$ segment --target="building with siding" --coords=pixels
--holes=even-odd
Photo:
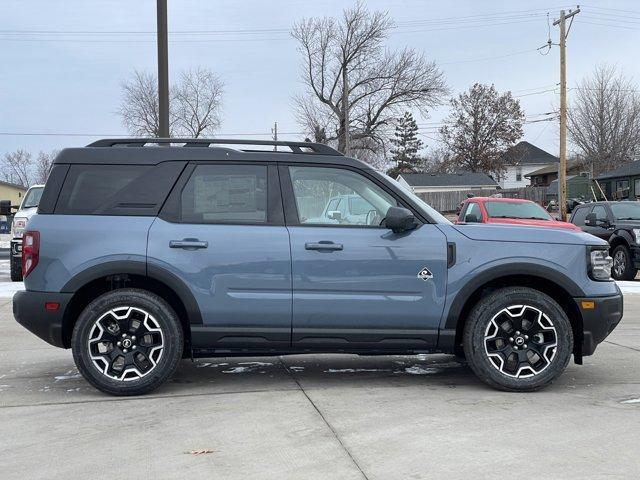
[[[544,167],[552,167],[555,165],[556,172],[559,158],[525,141],[521,141],[506,152],[502,159],[507,168],[498,180],[500,187],[506,189],[526,187],[530,182],[528,175]]]

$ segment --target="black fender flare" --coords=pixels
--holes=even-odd
[[[635,243],[635,240],[627,230],[621,229],[616,229],[612,234],[609,240],[610,245],[616,243],[621,240],[628,247],[633,243]]]
[[[478,289],[494,280],[501,278],[515,275],[535,277],[552,282],[562,288],[572,297],[579,297],[586,296],[585,292],[569,277],[554,269],[543,265],[532,263],[511,263],[491,267],[477,274],[460,289],[456,295],[449,309],[443,329],[455,331],[465,304]]]
[[[175,292],[184,305],[187,315],[190,324],[203,324],[201,312],[197,302],[189,288],[178,276],[163,268],[156,265],[148,264],[142,260],[117,260],[107,262],[92,266],[75,275],[62,287],[61,292],[74,293],[92,281],[111,275],[124,274],[131,274],[150,278],[164,284]]]

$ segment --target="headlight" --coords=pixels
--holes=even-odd
[[[597,248],[592,247],[589,251],[588,260],[589,261],[588,270],[589,275],[593,280],[602,281],[611,280],[611,270],[613,263],[613,261],[609,254],[607,249]]]
[[[636,243],[640,243],[640,228],[633,228],[633,232],[636,240]]]
[[[27,225],[28,219],[24,217],[15,217],[12,223],[12,228],[13,236],[16,237],[21,238],[25,230]]]

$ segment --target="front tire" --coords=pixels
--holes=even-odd
[[[570,359],[573,349],[573,334],[570,322],[562,308],[549,296],[532,288],[520,287],[501,288],[481,299],[472,310],[466,322],[463,339],[463,344],[467,360],[473,371],[483,382],[500,390],[519,392],[539,390],[551,384],[565,369]]]
[[[183,353],[183,334],[179,319],[170,305],[158,296],[145,290],[133,289],[118,289],[104,294],[92,301],[79,316],[74,328],[71,341],[74,360],[79,371],[88,382],[101,391],[117,396],[139,395],[151,392],[167,380],[176,370]]]
[[[632,280],[636,277],[637,271],[632,262],[630,250],[624,245],[619,245],[612,251],[613,263],[611,271],[612,277],[616,280]]]

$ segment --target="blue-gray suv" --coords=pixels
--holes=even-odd
[[[23,273],[26,290],[15,294],[13,305],[16,321],[50,344],[71,350],[79,371],[94,387],[114,395],[138,395],[155,389],[173,374],[182,358],[340,352],[373,355],[443,352],[463,356],[482,382],[507,391],[532,391],[546,386],[562,373],[572,356],[579,365],[616,326],[622,317],[623,303],[619,288],[610,278],[611,260],[606,242],[586,233],[530,227],[482,225],[454,225],[392,179],[326,146],[312,143],[187,139],[118,139],[98,141],[84,148],[64,149],[56,158],[37,210],[23,237]],[[364,216],[324,216],[331,199],[355,199]]]

